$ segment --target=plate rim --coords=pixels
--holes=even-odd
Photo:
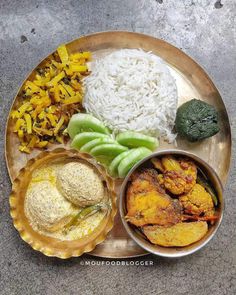
[[[195,59],[190,56],[181,49],[180,49],[171,43],[159,38],[155,37],[151,35],[142,33],[125,30],[108,30],[106,31],[94,32],[94,33],[82,35],[78,38],[75,38],[68,42],[64,43],[65,45],[69,45],[81,39],[86,38],[91,38],[94,36],[104,35],[113,33],[114,34],[129,34],[133,35],[146,37],[154,39],[167,45],[172,47],[191,61],[201,70],[208,79],[215,89],[220,97],[224,110],[227,115],[227,119],[229,127],[229,135],[228,133],[230,145],[229,165],[227,173],[226,181],[222,181],[225,188],[228,183],[229,177],[231,172],[232,164],[232,138],[231,123],[231,119],[227,110],[224,100],[219,91],[212,78],[208,73],[203,66],[198,64]],[[31,69],[26,75],[24,79],[18,88],[15,96],[14,97],[10,106],[7,118],[5,125],[4,146],[4,156],[7,169],[10,180],[12,185],[14,180],[11,173],[8,161],[7,150],[7,134],[10,118],[10,114],[12,110],[14,104],[21,88],[30,75],[46,58],[54,53],[56,49],[45,56],[34,66],[33,70]]]
[[[230,153],[228,156],[229,161],[227,175],[225,181],[222,180],[223,185],[224,189],[228,183],[230,176],[232,168],[232,141],[231,118],[226,108],[225,102],[213,80],[204,67],[197,62],[194,58],[183,51],[171,43],[164,40],[151,35],[138,32],[134,32],[127,30],[107,30],[105,31],[96,32],[89,34],[83,34],[76,38],[64,43],[66,45],[71,45],[76,42],[82,39],[90,38],[110,34],[128,34],[139,37],[146,38],[150,38],[150,40],[158,41],[162,43],[168,47],[172,48],[181,54],[185,58],[194,64],[196,68],[200,70],[204,75],[205,77],[210,83],[215,90],[221,101],[221,104],[226,115],[226,124],[229,128],[228,139],[230,147]],[[10,114],[17,99],[19,93],[22,87],[28,78],[32,73],[44,60],[55,52],[56,48],[51,52],[50,52],[41,59],[40,59],[38,63],[34,65],[32,70],[28,71],[20,85],[17,89],[16,93],[12,100],[12,102],[8,111],[7,119],[5,124],[4,147],[4,155],[6,166],[11,183],[12,184],[14,180],[11,174],[9,161],[8,157],[7,146],[8,131],[10,122]],[[126,259],[145,256],[151,253],[146,253],[127,256],[126,255],[114,256],[109,255],[107,256],[90,253],[86,254],[94,257],[98,257],[110,259]]]

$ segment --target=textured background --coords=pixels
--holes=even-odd
[[[40,1],[0,0],[0,119],[1,137],[0,148],[1,152],[0,189],[0,294],[96,294],[222,294],[236,294],[236,234],[235,230],[236,212],[236,175],[235,162],[232,163],[231,175],[225,192],[226,204],[226,212],[223,224],[214,239],[205,249],[194,255],[176,260],[166,260],[149,255],[146,259],[153,261],[154,266],[82,266],[80,262],[93,261],[92,257],[86,256],[66,261],[48,258],[34,251],[21,240],[12,225],[9,214],[8,196],[11,188],[4,161],[4,127],[10,105],[17,90],[27,73],[45,56],[61,43],[91,32],[110,30],[127,30],[146,33],[163,39],[182,49],[204,67],[213,79],[224,99],[231,118],[233,137],[234,142],[236,137],[236,40],[236,1],[196,0],[177,1],[173,0],[109,0]]]

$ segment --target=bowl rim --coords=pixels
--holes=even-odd
[[[131,239],[132,239],[141,247],[145,250],[152,254],[162,257],[171,258],[178,258],[186,256],[194,253],[200,250],[209,243],[212,238],[214,237],[220,226],[222,222],[225,208],[225,202],[223,194],[224,190],[222,183],[219,177],[214,168],[210,166],[207,162],[195,154],[191,152],[183,150],[177,149],[167,149],[163,150],[154,152],[143,159],[134,165],[125,178],[120,189],[119,198],[119,212],[121,217],[122,223]],[[124,217],[124,212],[123,207],[125,199],[125,190],[131,174],[143,164],[147,161],[153,158],[162,156],[167,154],[172,154],[181,155],[189,157],[193,160],[202,165],[206,166],[211,175],[215,178],[219,187],[222,197],[220,209],[220,217],[217,223],[209,236],[203,242],[189,250],[173,253],[161,253],[158,249],[154,251],[147,246],[141,241],[142,239],[133,234],[133,230]],[[168,247],[164,247],[162,248],[168,249]],[[186,246],[179,248],[185,248]]]
[[[30,159],[24,167],[20,171],[17,177],[13,182],[12,189],[9,200],[10,206],[10,214],[12,218],[14,226],[19,233],[20,237],[35,250],[40,252],[47,256],[64,259],[81,256],[83,253],[87,253],[93,250],[96,246],[104,241],[114,225],[114,219],[117,212],[115,187],[114,184],[114,180],[109,176],[104,168],[96,163],[92,157],[84,153],[80,153],[76,150],[72,149],[57,148],[51,151],[44,151],[34,158]],[[64,240],[64,241],[42,235],[33,229],[24,213],[24,202],[21,206],[19,202],[25,200],[25,193],[23,193],[23,197],[20,197],[22,185],[26,182],[26,190],[29,184],[32,172],[43,164],[47,160],[51,161],[64,156],[65,158],[82,160],[95,167],[95,168],[101,175],[107,186],[109,192],[111,204],[111,210],[104,218],[104,224],[96,235],[96,229],[92,234],[87,237],[87,242],[82,245],[76,244],[76,240],[68,241]],[[67,244],[72,242],[74,246],[68,247],[64,245],[58,248],[58,244],[54,241],[60,241],[58,242]],[[29,179],[25,180],[28,175]],[[42,238],[37,238],[38,235]],[[48,242],[44,240],[49,240]]]

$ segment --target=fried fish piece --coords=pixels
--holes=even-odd
[[[208,229],[207,222],[203,221],[193,222],[185,223],[181,222],[169,227],[159,226],[153,225],[155,226],[144,226],[143,231],[146,236],[151,243],[162,246],[167,247],[181,247],[189,245],[198,241],[207,233]]]
[[[129,185],[127,192],[127,208],[128,212],[126,216],[126,220],[133,224],[137,226],[141,226],[149,224],[164,225],[172,225],[181,221],[181,207],[178,200],[174,200],[167,195],[158,182],[157,178],[158,174],[156,170],[148,168],[134,174],[131,178],[131,182]]]
[[[207,216],[214,215],[214,204],[211,195],[207,192],[203,186],[199,184],[195,184],[192,190],[186,194],[183,195],[179,197],[179,201],[180,201],[184,209],[185,213],[193,214],[194,215],[198,215],[203,214]]]
[[[161,160],[156,158],[157,159],[152,159],[152,162],[155,167],[156,168],[163,173],[163,181],[165,188],[173,194],[178,195],[189,192],[196,183],[197,173],[197,168],[195,164],[191,161],[183,158],[181,159],[177,159],[172,156],[168,155],[161,158]]]

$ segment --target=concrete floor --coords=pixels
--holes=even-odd
[[[0,294],[8,295],[21,294],[183,294],[206,294],[223,295],[236,294],[236,233],[235,229],[236,213],[236,166],[233,158],[231,174],[225,193],[226,203],[226,211],[223,223],[215,238],[205,249],[194,255],[176,260],[166,260],[149,255],[144,259],[153,261],[154,266],[85,266],[79,264],[95,260],[90,256],[65,261],[48,258],[34,251],[21,240],[13,227],[9,214],[8,197],[11,187],[4,162],[4,128],[7,116],[13,97],[27,73],[45,56],[60,44],[88,33],[107,30],[127,30],[145,33],[164,39],[185,51],[206,69],[222,94],[231,118],[234,143],[236,138],[236,43],[236,1],[196,0],[177,1],[173,0],[109,0],[99,0],[41,1],[1,0],[0,5],[0,127],[2,141],[0,143],[1,156],[0,187]]]

